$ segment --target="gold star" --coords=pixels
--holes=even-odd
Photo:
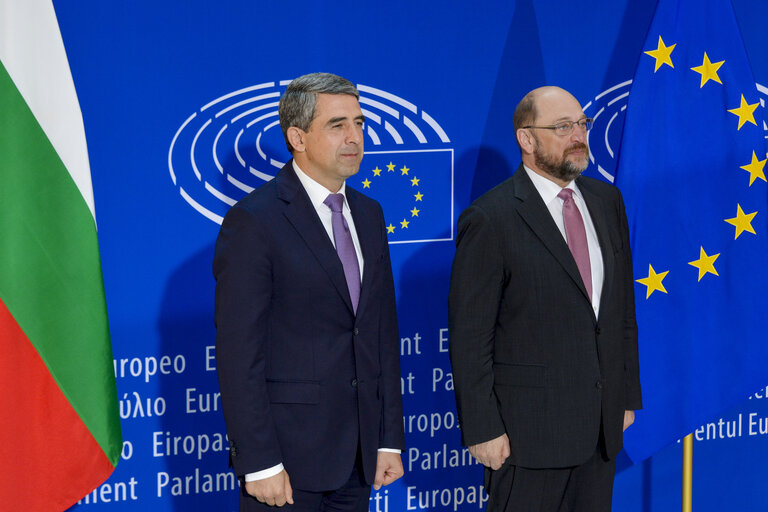
[[[753,151],[752,155],[752,159],[750,163],[746,165],[739,167],[750,173],[750,177],[749,186],[751,186],[757,178],[767,181],[764,173],[764,169],[766,162],[768,159],[768,152],[766,155],[766,160],[761,161],[757,159],[755,152]]]
[[[401,226],[403,229],[407,229],[409,224],[409,221],[405,220],[407,219],[402,219],[404,220],[400,222]]]
[[[671,58],[671,54],[676,45],[676,44],[666,47],[660,35],[659,37],[657,49],[643,52],[656,59],[654,73],[664,64],[666,64],[673,68],[674,68]]]
[[[649,274],[647,277],[635,280],[639,283],[647,287],[647,292],[646,299],[648,299],[654,291],[660,291],[664,293],[668,293],[662,282],[668,273],[670,271],[666,271],[661,273],[656,273],[652,266],[649,263]]]
[[[411,170],[404,165],[401,169],[402,175],[408,175],[408,171]]]
[[[415,207],[410,211],[413,217],[418,217],[418,215],[420,211]]]
[[[722,82],[717,73],[718,69],[723,65],[724,61],[714,62],[716,63],[711,63],[705,51],[703,62],[701,66],[692,67],[691,69],[696,72],[701,74],[701,78],[700,89],[708,80],[712,80],[722,84]]]
[[[418,186],[419,184],[420,179],[416,177],[413,177],[411,181],[412,186]]]
[[[740,103],[740,105],[738,108],[730,109],[728,111],[739,117],[738,131],[746,122],[750,122],[755,125],[754,112],[759,104],[759,102],[750,105],[746,101],[742,93]]]
[[[380,174],[382,171],[378,166],[372,171],[375,177],[376,176],[380,176]]]
[[[389,234],[394,233],[396,228],[395,226],[390,223],[390,225],[386,226],[387,232]]]
[[[422,201],[423,195],[421,192],[417,192],[414,196],[416,201]]]
[[[370,188],[370,186],[371,182],[366,178],[362,183],[364,188]]]
[[[689,262],[689,264],[699,269],[698,278],[699,282],[705,274],[710,273],[719,276],[714,266],[715,260],[719,257],[719,253],[711,256],[707,255],[702,246],[700,249],[700,259]]]
[[[390,160],[390,162],[387,166],[388,173],[389,172],[393,172],[395,168],[395,164],[393,164]]]
[[[745,231],[755,234],[757,234],[751,224],[752,221],[758,212],[754,212],[749,214],[745,214],[739,204],[737,204],[737,217],[729,219],[724,219],[726,222],[736,227],[735,238],[736,239]]]

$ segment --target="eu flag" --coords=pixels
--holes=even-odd
[[[729,0],[660,0],[639,61],[628,102],[616,181],[625,197],[633,255],[644,409],[638,412],[636,423],[625,434],[625,447],[632,460],[639,461],[712,420],[764,385],[768,371],[768,318],[764,306],[768,283],[768,199],[765,174],[766,154],[762,115],[756,85]]]
[[[359,173],[348,181],[352,186],[380,202],[383,209],[389,244],[441,241],[453,239],[453,149],[423,149],[414,150],[366,151]]]

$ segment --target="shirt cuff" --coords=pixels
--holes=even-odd
[[[245,481],[248,482],[256,481],[268,478],[276,475],[283,471],[284,467],[282,463],[277,465],[257,472],[249,473],[245,475]],[[385,452],[401,454],[403,452],[398,449],[383,448],[379,448],[378,451]]]
[[[245,474],[245,481],[248,482],[256,481],[265,479],[276,475],[283,471],[284,467],[282,463],[267,469],[251,473]]]

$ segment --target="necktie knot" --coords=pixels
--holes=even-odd
[[[332,212],[338,213],[342,212],[342,210],[344,199],[344,195],[339,193],[335,194],[329,194],[323,202],[330,208]]]
[[[558,197],[564,201],[572,200],[572,198],[573,190],[568,188],[563,188],[557,195]]]

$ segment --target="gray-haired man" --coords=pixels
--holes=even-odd
[[[393,282],[384,220],[380,204],[346,186],[344,181],[357,172],[363,155],[363,116],[354,84],[338,76],[316,72],[293,80],[281,99],[279,109],[282,132],[293,157],[272,180],[235,205],[224,219],[215,252],[217,355],[223,407],[231,447],[230,454],[235,473],[244,480],[240,511],[259,511],[285,505],[288,510],[315,511],[326,510],[367,511],[371,483],[377,488],[390,483],[404,474],[399,452],[404,448],[399,365],[399,347]]]

